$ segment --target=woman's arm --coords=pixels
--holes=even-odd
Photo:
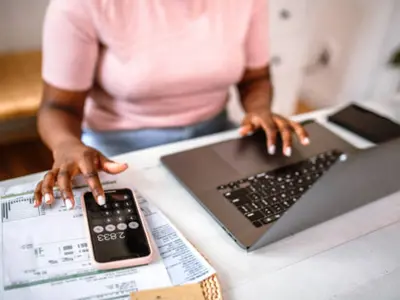
[[[273,87],[270,78],[270,73],[268,65],[267,67],[256,69],[246,69],[243,75],[241,81],[237,85],[239,91],[240,97],[241,102],[244,109],[247,113],[259,111],[261,109],[268,109],[270,112],[271,108],[273,95]]]
[[[80,143],[81,133],[81,125],[83,117],[83,110],[85,101],[88,91],[79,92],[62,90],[45,83],[44,86],[43,97],[40,109],[38,115],[38,130],[42,139],[53,152],[65,143]]]
[[[73,177],[79,174],[83,175],[99,205],[105,204],[105,198],[103,189],[98,174],[99,171],[104,171],[112,174],[116,174],[126,170],[127,165],[113,162],[108,159],[95,149],[85,146],[81,141],[81,125],[83,117],[83,112],[85,100],[88,92],[70,91],[63,90],[45,83],[42,103],[38,115],[38,129],[41,136],[44,141],[53,152],[54,162],[53,167],[38,184],[35,191],[35,207],[39,206],[42,202],[42,197],[46,204],[51,204],[55,201],[53,189],[56,184],[59,187],[62,199],[69,210],[74,206],[74,198],[72,190],[72,181]]]
[[[242,105],[246,113],[246,115],[242,123],[241,134],[244,135],[248,134],[261,127],[267,133],[267,146],[270,154],[274,154],[276,147],[276,140],[278,132],[281,135],[283,143],[283,151],[286,156],[291,156],[291,139],[292,131],[295,131],[301,142],[305,145],[309,144],[309,139],[307,133],[303,127],[297,123],[276,114],[273,114],[271,110],[273,95],[273,88],[270,77],[269,66],[255,69],[246,69],[241,80],[237,85],[241,100]]]

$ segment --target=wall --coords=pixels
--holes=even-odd
[[[390,101],[393,97],[393,93],[400,97],[400,69],[395,69],[386,63],[390,60],[390,59],[395,51],[400,48],[400,37],[399,33],[400,23],[400,2],[396,1],[394,4],[391,18],[387,33],[381,47],[381,50],[379,56],[379,62],[374,69],[368,83],[367,96],[373,99],[385,101]],[[396,101],[400,101],[398,96]]]
[[[315,53],[326,46],[333,56],[329,66],[325,68],[317,68],[305,74],[301,91],[302,97],[307,99],[309,104],[315,107],[321,107],[365,98],[378,65],[382,64],[382,46],[385,40],[391,20],[396,0],[385,0],[381,1],[371,0],[309,0],[309,3],[313,3],[312,15],[309,24],[310,39],[308,64],[312,62],[315,57]]]
[[[0,0],[0,52],[19,51],[38,49],[41,47],[41,40],[42,26],[45,10],[49,0]]]

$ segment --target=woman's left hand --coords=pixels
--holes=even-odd
[[[276,149],[276,142],[278,132],[281,136],[283,145],[282,149],[285,156],[290,156],[292,152],[292,134],[294,131],[300,141],[304,145],[308,145],[310,141],[307,133],[303,126],[295,122],[273,113],[267,110],[255,113],[247,113],[241,124],[240,133],[243,136],[247,135],[261,128],[265,131],[267,138],[267,146],[269,154],[274,154]]]

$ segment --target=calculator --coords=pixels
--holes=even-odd
[[[97,204],[91,192],[88,192],[83,195],[83,208],[85,220],[89,241],[92,259],[95,266],[101,269],[106,269],[119,268],[147,264],[152,260],[153,256],[152,239],[135,196],[131,189],[117,189],[115,190],[105,190],[105,196],[106,200],[105,204],[101,206]]]

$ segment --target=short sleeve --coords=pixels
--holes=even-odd
[[[253,5],[252,12],[245,42],[246,67],[251,68],[255,68],[262,67],[266,66],[269,60],[269,22],[268,5],[267,0],[253,0]]]
[[[86,0],[51,0],[46,12],[43,31],[43,49],[42,76],[44,81],[58,88],[76,91],[87,90],[92,86],[97,60],[98,52],[98,41],[92,20],[85,4]]]

